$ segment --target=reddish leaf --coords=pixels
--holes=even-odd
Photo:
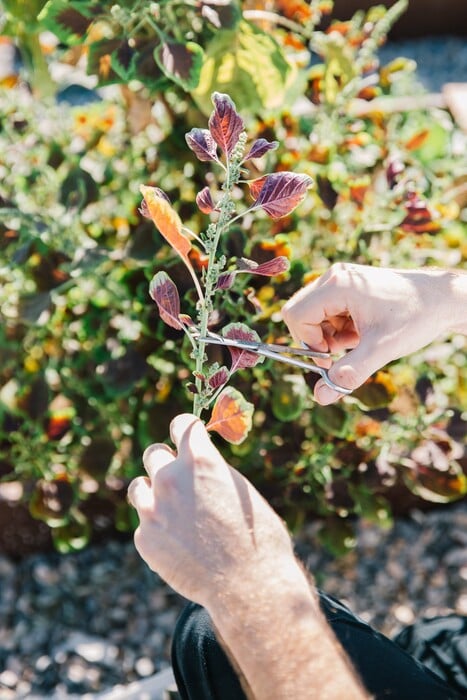
[[[257,200],[260,194],[262,188],[264,184],[269,176],[265,175],[248,182],[250,192],[254,200]]]
[[[194,271],[188,255],[191,249],[191,242],[182,232],[182,223],[177,213],[173,208],[165,196],[161,196],[159,188],[141,185],[140,190],[144,198],[145,205],[143,209],[148,210],[150,217],[164,238],[178,254],[189,270],[198,292],[199,298],[203,297],[199,282]]]
[[[262,362],[264,358],[256,353],[249,351],[229,346],[229,350],[232,358],[232,365],[230,369],[231,373],[240,369],[254,367],[257,363]],[[225,338],[253,342],[261,342],[257,333],[246,325],[242,323],[231,323],[222,330],[222,336]]]
[[[152,278],[149,289],[150,296],[156,303],[158,307],[161,319],[168,325],[178,330],[184,328],[179,318],[180,310],[180,301],[178,291],[176,286],[170,278],[164,271],[160,271]]]
[[[144,211],[148,211],[150,217],[164,238],[185,261],[188,260],[188,253],[191,248],[191,243],[187,237],[182,233],[182,223],[177,213],[172,207],[166,197],[161,196],[161,192],[158,188],[146,186],[141,186],[140,189],[144,199]]]
[[[210,192],[209,187],[205,186],[196,196],[196,202],[198,207],[203,213],[208,214],[212,213],[215,209],[215,205]]]
[[[185,314],[179,314],[179,319],[182,324],[189,328],[196,328],[195,324],[189,315]]]
[[[304,199],[307,189],[312,184],[312,179],[306,175],[283,171],[267,175],[255,203],[255,207],[261,206],[273,219],[278,219],[291,213]]]
[[[228,381],[230,375],[229,370],[223,366],[211,375],[208,381],[209,386],[213,389],[217,389],[223,385]]]
[[[242,119],[236,111],[235,105],[228,95],[215,92],[212,97],[214,105],[214,110],[209,119],[209,130],[214,140],[227,155],[230,155],[237,144],[240,135],[244,128],[244,124]]]
[[[195,154],[200,161],[217,161],[217,146],[209,130],[197,128],[194,128],[184,136],[189,147]]]
[[[258,138],[252,145],[249,151],[243,160],[245,161],[250,159],[262,157],[266,153],[277,148],[280,142],[276,141],[271,142],[264,138]]]
[[[260,264],[256,263],[256,262],[245,258],[241,258],[238,263],[238,270],[241,272],[249,272],[255,274],[266,276],[275,276],[287,271],[290,265],[287,257],[283,256],[279,256]]]
[[[244,440],[251,428],[252,422],[252,417],[254,408],[252,404],[246,401],[242,394],[237,390],[231,387],[226,387],[219,396],[214,406],[211,418],[206,427],[209,430],[218,432],[221,436],[229,442],[235,444],[239,444]]]

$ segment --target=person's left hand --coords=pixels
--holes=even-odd
[[[288,568],[294,560],[291,541],[283,523],[253,486],[238,472],[228,465],[213,444],[202,422],[193,415],[183,414],[172,420],[171,435],[177,452],[162,444],[154,444],[145,451],[143,458],[148,477],[137,477],[129,486],[128,499],[138,512],[140,524],[135,533],[135,545],[143,559],[170,585],[182,595],[211,609],[219,599],[241,583],[242,591],[254,590],[262,578],[283,565]]]

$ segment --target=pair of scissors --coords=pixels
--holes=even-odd
[[[327,385],[332,389],[342,394],[348,395],[353,391],[343,387],[333,382],[330,378],[326,369],[310,363],[296,357],[289,357],[292,355],[313,358],[330,359],[331,353],[314,351],[306,346],[300,347],[289,346],[280,344],[269,344],[258,341],[253,341],[227,338],[210,332],[206,337],[197,336],[197,341],[205,343],[231,347],[250,352],[309,371],[319,374]]]

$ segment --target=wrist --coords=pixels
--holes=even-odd
[[[210,614],[218,630],[226,637],[241,630],[250,618],[264,617],[265,622],[273,623],[276,610],[280,619],[284,619],[284,608],[289,612],[288,621],[292,617],[298,621],[304,614],[319,614],[319,603],[309,576],[292,553],[291,556],[263,563],[253,568],[245,568],[237,578],[229,578],[221,591],[211,598],[207,606]]]

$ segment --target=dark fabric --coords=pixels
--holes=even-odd
[[[394,641],[402,648],[444,679],[467,697],[467,617],[454,615],[431,619],[424,619],[406,628],[395,637]]]
[[[395,643],[374,630],[338,601],[320,592],[321,608],[345,650],[351,659],[365,686],[376,700],[457,700],[466,696],[444,681],[438,665],[436,674],[403,649],[404,639]],[[181,614],[176,626],[172,649],[172,663],[175,677],[182,700],[241,700],[245,698],[238,679],[226,655],[216,639],[210,618],[206,611],[199,606],[190,603]],[[458,674],[444,676],[454,683],[459,681]],[[465,651],[465,636],[463,643],[460,639],[458,647]],[[444,657],[447,668],[452,668]],[[440,626],[436,638],[440,638]]]

